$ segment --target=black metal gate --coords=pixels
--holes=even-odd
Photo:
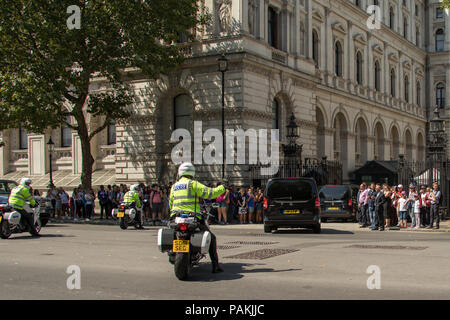
[[[320,160],[313,158],[307,158],[303,161],[290,161],[280,164],[278,172],[273,175],[265,175],[261,174],[261,170],[262,166],[256,165],[249,166],[250,176],[253,186],[257,187],[261,187],[265,186],[268,180],[272,178],[285,178],[308,177],[314,178],[318,186],[329,184],[342,184],[343,178],[342,164],[337,161],[333,161],[327,160],[325,156],[324,158]]]
[[[425,161],[407,161],[400,157],[398,168],[398,182],[406,187],[410,184],[414,184],[416,186],[425,185],[428,187],[432,188],[434,182],[438,183],[442,195],[442,199],[440,208],[440,212],[443,217],[448,217],[450,210],[450,170],[449,166],[450,160],[442,160],[428,159]]]

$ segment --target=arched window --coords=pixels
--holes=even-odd
[[[116,129],[115,122],[113,119],[108,126],[107,129],[107,137],[108,139],[107,144],[110,145],[115,145],[116,143]]]
[[[362,77],[363,68],[362,63],[363,65],[362,55],[360,51],[358,51],[356,55],[356,79],[358,84],[361,85],[363,84],[363,75]]]
[[[421,87],[420,82],[417,82],[416,87],[416,103],[419,107],[421,104]]]
[[[375,89],[376,91],[380,91],[380,76],[381,72],[380,65],[378,61],[375,61],[374,74],[374,81]]]
[[[336,76],[342,77],[342,69],[343,71],[342,64],[343,60],[342,59],[343,54],[342,47],[339,41],[337,41],[335,45],[335,72]]]
[[[19,149],[23,150],[28,149],[28,145],[27,132],[21,125],[19,128]]]
[[[395,70],[393,69],[391,69],[390,78],[390,93],[392,97],[395,97],[396,95],[395,89],[396,81],[396,77]]]
[[[355,5],[359,7],[361,7],[361,1],[359,0],[355,0]]]
[[[270,7],[268,9],[268,41],[269,45],[278,49],[278,17],[277,13],[274,8]]]
[[[61,147],[71,147],[72,145],[72,130],[67,125],[63,125],[61,128]],[[70,117],[67,117],[66,122],[70,124],[71,122],[71,121]]]
[[[445,86],[443,83],[439,83],[436,87],[436,106],[439,108],[444,108],[445,106]]]
[[[394,30],[395,24],[394,26],[395,21],[395,17],[394,8],[392,7],[390,7],[389,14],[389,25],[390,29]]]
[[[317,33],[316,30],[313,30],[312,34],[313,46],[313,59],[315,63],[316,68],[320,67],[319,66],[319,38]]]
[[[407,102],[409,102],[409,80],[408,76],[405,76],[404,81],[404,100]]]
[[[272,129],[280,129],[280,108],[277,99],[274,99],[272,105],[272,112],[273,116],[272,125]]]
[[[190,131],[191,119],[192,105],[192,101],[190,97],[186,94],[182,94],[174,97],[174,130],[182,128]]]
[[[444,31],[443,29],[439,29],[436,31],[435,38],[435,44],[436,50],[437,52],[444,51]]]

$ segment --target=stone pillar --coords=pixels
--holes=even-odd
[[[356,82],[355,77],[355,62],[356,60],[354,46],[354,42],[352,38],[352,23],[351,21],[347,21],[347,52],[348,50],[347,59],[347,63],[348,65],[346,69],[347,69],[347,74],[345,75],[346,79],[351,80],[351,82]],[[353,93],[353,88],[352,91]]]
[[[445,24],[445,30],[444,28],[445,36],[445,51],[450,51],[450,9],[446,9],[444,10]],[[448,81],[448,76],[447,79]]]
[[[392,140],[385,137],[384,142],[384,159],[379,159],[382,160],[390,160],[391,156],[391,144]]]
[[[305,0],[306,9],[307,13],[305,24],[306,30],[306,36],[305,34],[306,40],[305,44],[306,42],[305,54],[307,58],[312,59],[313,56],[312,51],[313,53],[312,45],[313,47],[312,38],[312,0]]]
[[[48,149],[46,144],[45,135],[28,135],[28,175],[44,175],[46,172],[46,162],[48,162],[48,153],[47,149]]]
[[[375,141],[376,137],[369,134],[368,135],[366,140],[367,142],[367,161],[374,159],[375,153]],[[366,163],[362,163],[363,166]]]
[[[3,145],[3,147],[0,146],[0,175],[4,175],[8,173],[9,171],[9,166],[11,147],[10,134],[10,130],[8,129],[1,132],[0,133],[0,141]]]
[[[324,134],[325,136],[325,154],[329,160],[335,159],[334,158],[333,141],[334,129],[330,128],[325,128]]]

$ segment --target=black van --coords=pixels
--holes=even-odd
[[[356,202],[356,196],[357,192],[355,193],[353,188],[349,185],[326,185],[321,187],[319,191],[319,195],[321,207],[321,222],[326,222],[328,218],[333,219],[355,220],[357,210],[355,210]]]
[[[318,195],[318,190],[314,179],[310,178],[275,178],[269,180],[265,189],[263,206],[264,210],[264,231],[268,233],[279,228],[307,228],[312,229],[314,233],[321,233],[321,228],[319,219],[320,213],[320,203]]]

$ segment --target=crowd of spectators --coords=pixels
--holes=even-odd
[[[112,219],[112,210],[118,207],[123,200],[125,193],[130,190],[126,184],[100,186],[96,192],[92,189],[84,190],[80,185],[73,190],[70,196],[62,187],[49,189],[45,196],[51,205],[51,217],[61,219],[72,219],[76,221],[83,220],[88,221],[94,218],[96,211],[99,219]],[[263,208],[263,189],[251,187],[247,188],[230,186],[223,195],[210,201],[199,199],[200,205],[205,205],[209,202],[217,203],[218,208],[211,213],[215,216],[212,220],[222,225],[233,223],[250,224],[263,222],[262,212]],[[166,185],[153,184],[149,185],[139,184],[139,192],[142,204],[143,218],[154,225],[161,224],[166,224],[169,218],[169,198],[172,183]],[[39,191],[35,189],[35,195],[39,195]]]
[[[403,185],[393,186],[389,186],[386,184],[377,184],[373,183],[368,187],[365,182],[361,184],[357,195],[358,211],[358,218],[361,228],[368,227],[374,230],[383,230],[390,227],[439,229],[439,205],[443,196],[439,190],[439,186],[436,181],[431,188],[425,185],[418,187],[412,183],[409,187],[409,191],[404,189]]]

